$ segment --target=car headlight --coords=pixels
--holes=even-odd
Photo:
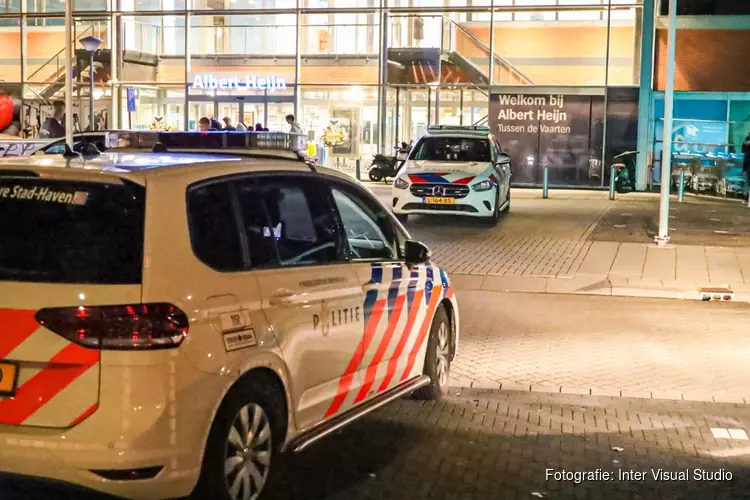
[[[396,178],[394,181],[393,186],[398,189],[407,189],[409,185],[407,181],[402,178]]]
[[[490,180],[485,180],[480,182],[473,185],[472,184],[472,189],[477,192],[480,192],[487,191],[493,188],[493,184]]]

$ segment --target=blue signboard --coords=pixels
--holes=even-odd
[[[728,139],[729,127],[728,123],[724,122],[711,122],[680,120],[676,120],[673,124],[672,141],[673,139],[673,150],[674,154],[714,154],[725,153]],[[658,140],[662,137],[663,122],[658,122],[656,127],[655,134]]]
[[[127,89],[127,112],[136,112],[136,89],[131,87]]]

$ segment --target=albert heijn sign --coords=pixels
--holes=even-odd
[[[287,81],[274,75],[259,76],[254,74],[236,75],[225,75],[217,76],[207,73],[193,75],[192,82],[192,88],[197,89],[220,90],[266,90],[272,92],[278,90],[283,90],[287,88]]]

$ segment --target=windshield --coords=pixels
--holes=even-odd
[[[442,137],[432,136],[434,137],[423,137],[419,142],[413,155],[413,160],[448,162],[491,162],[490,148],[488,140],[484,138]]]
[[[129,182],[123,185],[34,179],[7,179],[0,179],[0,281],[12,281],[87,284],[141,284],[145,210],[145,188]]]

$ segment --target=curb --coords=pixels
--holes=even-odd
[[[654,298],[701,301],[699,290],[707,286],[719,286],[731,289],[735,293],[732,302],[750,303],[750,287],[733,287],[727,284],[700,285],[693,283],[681,285],[667,285],[657,282],[640,283],[634,284],[625,279],[619,279],[602,275],[578,275],[563,278],[536,276],[506,276],[458,274],[448,273],[456,290],[562,294],[610,296],[623,297]]]
[[[533,385],[508,382],[475,381],[462,377],[449,381],[449,386],[456,389],[468,389],[502,391],[508,391],[585,396],[600,396],[626,398],[697,402],[736,404],[750,404],[750,397],[743,397],[725,394],[721,395],[714,395],[706,393],[684,393],[672,390],[622,390],[614,388],[596,387],[586,388],[576,387]]]

